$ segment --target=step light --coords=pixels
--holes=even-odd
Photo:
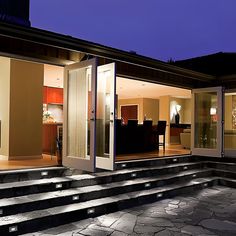
[[[205,182],[204,187],[207,187],[208,185],[208,183],[206,183]]]
[[[79,200],[79,195],[76,195],[72,197],[73,202],[74,201]]]
[[[57,189],[62,188],[62,184],[60,183],[55,185],[57,186],[56,187]]]
[[[174,160],[173,158],[173,162],[177,162],[177,161],[176,157]]]
[[[146,183],[145,186],[146,188],[151,186],[151,183]]]
[[[93,208],[87,210],[87,214],[91,214],[95,213],[95,209]]]
[[[157,198],[159,198],[163,196],[162,192],[161,194],[160,192],[158,195],[157,193]]]
[[[4,214],[3,213],[3,209],[0,209],[0,215]]]
[[[121,167],[124,168],[128,165],[126,164],[122,164]]]
[[[136,173],[132,173],[131,176],[132,177],[136,177],[138,175]]]
[[[42,171],[41,174],[41,176],[48,176],[48,171]]]
[[[186,166],[185,165],[183,169],[186,170],[189,168]]]
[[[198,175],[195,174],[193,174],[192,177],[194,178]]]
[[[16,232],[18,231],[18,228],[15,224],[14,226],[10,226],[9,229],[9,233]]]

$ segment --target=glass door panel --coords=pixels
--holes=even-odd
[[[236,91],[229,91],[225,93],[224,106],[224,148],[225,156],[230,157],[236,157]]]
[[[114,137],[115,109],[115,63],[111,63],[106,65],[98,66],[97,75],[97,96],[96,119],[96,167],[104,169],[113,170],[114,168],[114,161],[115,156],[114,151],[115,135]]]
[[[221,156],[222,154],[222,93],[222,88],[217,87],[213,88],[198,89],[193,90],[192,105],[193,109],[192,124],[192,155],[215,156]]]
[[[93,60],[85,61],[71,65],[65,67],[64,96],[64,121],[63,144],[63,165],[70,167],[94,172],[95,168],[95,150],[94,146],[95,140],[95,114],[96,96],[95,92],[96,84],[96,61],[94,58]]]

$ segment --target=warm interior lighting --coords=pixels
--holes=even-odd
[[[217,113],[217,112],[216,108],[210,108],[210,115],[216,115]]]

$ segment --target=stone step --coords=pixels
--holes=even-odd
[[[227,178],[234,179],[236,179],[236,171],[230,171],[222,169],[213,169],[213,175],[216,176]]]
[[[225,186],[233,188],[236,188],[236,180],[235,179],[227,178],[221,178],[223,177],[219,178],[219,185]]]
[[[115,163],[115,169],[118,170],[127,168],[142,167],[159,166],[168,165],[174,163],[178,163],[194,161],[199,161],[199,158],[196,156],[186,155],[182,155],[180,156],[176,156],[157,158],[151,157],[147,159],[148,158],[143,159],[126,161],[120,161]]]
[[[180,163],[163,166],[146,167],[120,170],[111,172],[103,172],[92,174],[87,174],[77,175],[47,179],[34,180],[28,181],[21,181],[17,182],[7,183],[0,184],[0,198],[6,198],[36,193],[40,193],[67,189],[73,187],[80,187],[117,182],[137,178],[156,176],[162,175],[170,173],[175,174],[183,170],[199,169],[203,167],[203,164],[200,162],[192,163]]]
[[[207,167],[217,169],[232,171],[236,172],[236,163],[231,162],[227,163],[225,162],[211,161],[207,161],[205,162]]]
[[[218,179],[213,177],[206,178],[201,178],[179,183],[150,189],[146,189],[142,191],[131,192],[126,194],[121,194],[114,196],[97,199],[68,205],[49,208],[45,210],[39,210],[7,216],[0,217],[0,235],[9,235],[17,235],[34,231],[36,231],[80,220],[87,218],[109,213],[135,206],[156,201],[159,199],[167,198],[191,191],[208,187],[208,186],[212,186],[218,183]]]
[[[51,207],[64,205],[71,204],[75,202],[82,202],[94,199],[125,193],[136,191],[164,186],[177,182],[191,180],[195,178],[204,177],[208,177],[212,175],[212,169],[196,169],[198,170],[185,171],[175,174],[171,174],[165,175],[158,177],[154,177],[136,178],[132,180],[117,182],[101,185],[96,185],[84,187],[75,188],[59,191],[50,192],[44,193],[34,194],[18,197],[2,199],[0,201],[0,211],[2,216],[20,213],[20,212],[24,212],[42,209],[45,209]]]
[[[7,183],[19,181],[23,181],[41,179],[57,177],[65,175],[64,174],[67,170],[67,168],[63,167],[45,167],[43,168],[24,169],[18,170],[4,170],[0,171],[0,183]]]

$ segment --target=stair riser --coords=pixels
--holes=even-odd
[[[236,172],[236,162],[234,165],[221,163],[215,163],[207,162],[206,166],[209,168],[212,168],[224,170],[232,171]]]
[[[70,204],[77,202],[82,202],[95,199],[112,196],[129,192],[140,191],[157,187],[160,187],[175,183],[177,181],[189,181],[196,178],[200,178],[207,177],[211,176],[212,172],[210,171],[203,171],[205,172],[196,173],[196,176],[193,178],[193,173],[185,176],[178,176],[170,178],[163,180],[150,181],[150,186],[148,187],[145,186],[145,183],[139,183],[126,186],[115,187],[113,188],[101,190],[93,191],[86,193],[79,194],[62,197],[57,197],[57,198],[39,201],[36,201],[28,203],[8,206],[6,207],[2,207],[1,209],[3,212],[2,216],[11,215],[24,212],[42,209],[46,209],[52,207]],[[79,200],[73,200],[73,196],[79,196]]]
[[[236,172],[232,172],[221,170],[214,170],[213,173],[214,176],[224,177],[227,178],[236,179]]]
[[[63,213],[55,215],[51,215],[43,218],[39,218],[32,221],[31,220],[17,224],[18,232],[12,232],[10,235],[15,235],[32,232],[32,230],[37,231],[76,221],[88,218],[110,213],[121,210],[140,205],[157,201],[161,199],[168,198],[182,194],[185,194],[187,191],[190,192],[204,188],[206,188],[202,182],[201,184],[197,184],[190,186],[182,187],[178,189],[174,189],[162,192],[163,196],[158,199],[157,194],[151,194],[146,196],[142,196],[113,203],[104,204],[97,207],[93,207],[95,213],[89,214],[87,212],[88,209],[79,210],[67,213]],[[14,226],[10,224],[5,226],[0,227],[0,235],[8,235],[9,233],[9,227]],[[217,184],[217,181],[206,181],[207,185],[210,186]]]
[[[219,185],[226,186],[227,187],[236,188],[236,182],[224,179],[219,179]]]
[[[7,183],[19,181],[23,181],[32,180],[49,178],[58,177],[64,176],[64,174],[66,170],[66,167],[65,169],[55,170],[47,170],[47,169],[36,171],[20,172],[16,171],[13,173],[1,173],[1,170],[0,173],[0,183]]]
[[[58,189],[57,187],[56,189],[56,183],[37,184],[37,185],[24,186],[11,188],[3,189],[0,190],[0,198],[8,198],[13,197],[20,196],[37,193],[49,192],[59,190],[67,189],[71,187],[71,181],[65,181],[67,182],[62,182],[62,187]]]
[[[109,176],[105,176],[97,177],[92,179],[76,180],[70,180],[61,182],[62,186],[60,189],[65,189],[77,187],[82,187],[94,185],[103,184],[122,181],[128,180],[136,178],[148,177],[159,176],[166,174],[171,174],[178,173],[184,170],[184,166],[177,166],[175,167],[164,167],[161,169],[147,170],[143,170],[130,173],[116,174]],[[37,184],[29,186],[25,186],[3,189],[1,189],[0,194],[0,198],[7,198],[11,197],[27,195],[28,194],[41,193],[50,191],[54,191],[58,190],[56,187],[56,183],[49,183],[51,182],[43,184]],[[203,165],[200,163],[194,163],[190,165],[186,164],[189,170],[196,169],[200,169]],[[136,177],[132,177],[133,173],[137,173]]]
[[[167,174],[171,174],[178,173],[181,171],[185,170],[183,166],[178,166],[174,167],[164,167],[161,169],[156,169],[150,170],[152,169],[144,170],[134,171],[130,173],[126,173],[113,175],[104,177],[98,177],[95,179],[88,180],[82,181],[73,181],[72,185],[70,186],[75,187],[81,187],[95,185],[100,184],[104,184],[108,183],[117,182],[134,179],[137,178],[150,177],[159,176]],[[190,165],[186,163],[187,169],[188,170],[199,169],[203,167],[203,164],[199,163],[194,163]],[[136,174],[135,178],[131,175]]]
[[[116,170],[124,169],[126,168],[143,167],[162,166],[164,165],[176,163],[180,163],[192,161],[196,161],[200,158],[196,157],[189,156],[185,155],[187,156],[181,156],[170,158],[164,158],[160,159],[156,158],[145,160],[140,161],[124,162],[116,163]]]

